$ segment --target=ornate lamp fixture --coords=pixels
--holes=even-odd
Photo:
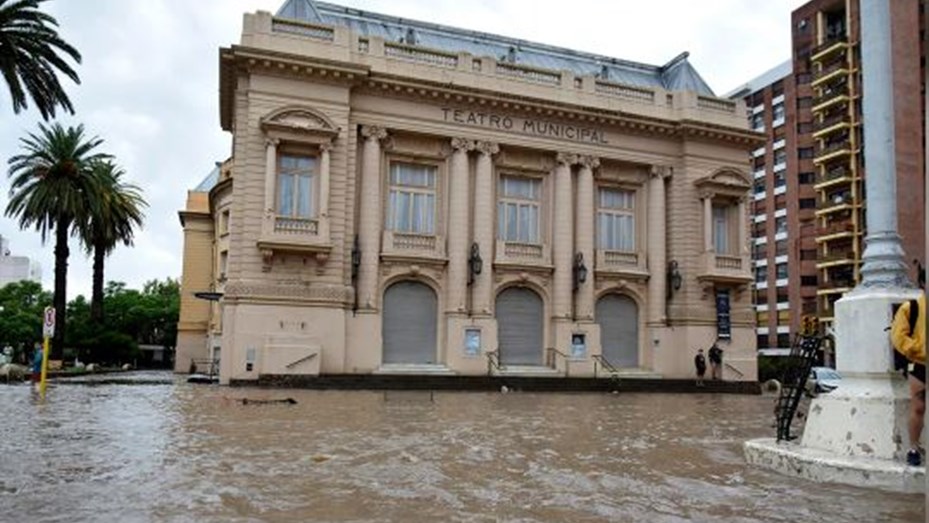
[[[470,249],[470,254],[468,260],[468,285],[470,286],[475,281],[475,276],[481,274],[483,263],[480,253],[479,245],[475,242],[473,242]]]
[[[675,259],[669,262],[667,271],[668,291],[668,299],[672,296],[674,291],[679,291],[682,285],[683,278],[680,272],[678,263]]]
[[[573,268],[574,284],[573,288],[575,291],[587,280],[588,270],[584,262],[583,253],[579,252],[575,256]]]

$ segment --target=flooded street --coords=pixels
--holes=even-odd
[[[3,421],[0,425],[0,518],[4,521],[499,521],[798,522],[923,521],[923,497],[811,483],[745,467],[740,444],[747,438],[772,435],[772,398],[728,395],[461,393],[364,392],[236,389],[182,383],[158,384],[158,380],[174,380],[170,374],[138,373],[149,385],[58,385],[50,389],[47,401],[40,405],[28,386],[0,386]],[[242,405],[236,398],[295,398],[298,405]]]

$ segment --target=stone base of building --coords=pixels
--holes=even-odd
[[[925,491],[925,467],[912,467],[901,461],[870,458],[858,456],[842,456],[826,451],[803,446],[793,442],[778,442],[773,438],[764,438],[747,441],[744,445],[745,459],[750,465],[817,482],[829,482],[906,493],[919,493]]]

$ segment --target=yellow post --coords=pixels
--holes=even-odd
[[[48,364],[49,348],[49,342],[50,338],[45,335],[43,345],[43,353],[41,370],[40,387],[40,395],[44,398],[45,393],[46,389],[47,373]]]

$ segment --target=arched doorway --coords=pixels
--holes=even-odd
[[[437,342],[437,298],[435,292],[428,286],[422,283],[411,281],[404,281],[391,285],[384,293],[382,324],[383,350],[383,363],[391,364],[436,364]]]
[[[542,365],[543,343],[544,309],[542,299],[534,292],[526,288],[513,287],[502,291],[496,299],[496,317],[498,325],[498,336],[501,365]]]
[[[614,366],[624,368],[639,367],[638,307],[630,297],[616,294],[609,294],[598,300],[596,308],[596,318],[601,330],[601,344],[603,357]]]

